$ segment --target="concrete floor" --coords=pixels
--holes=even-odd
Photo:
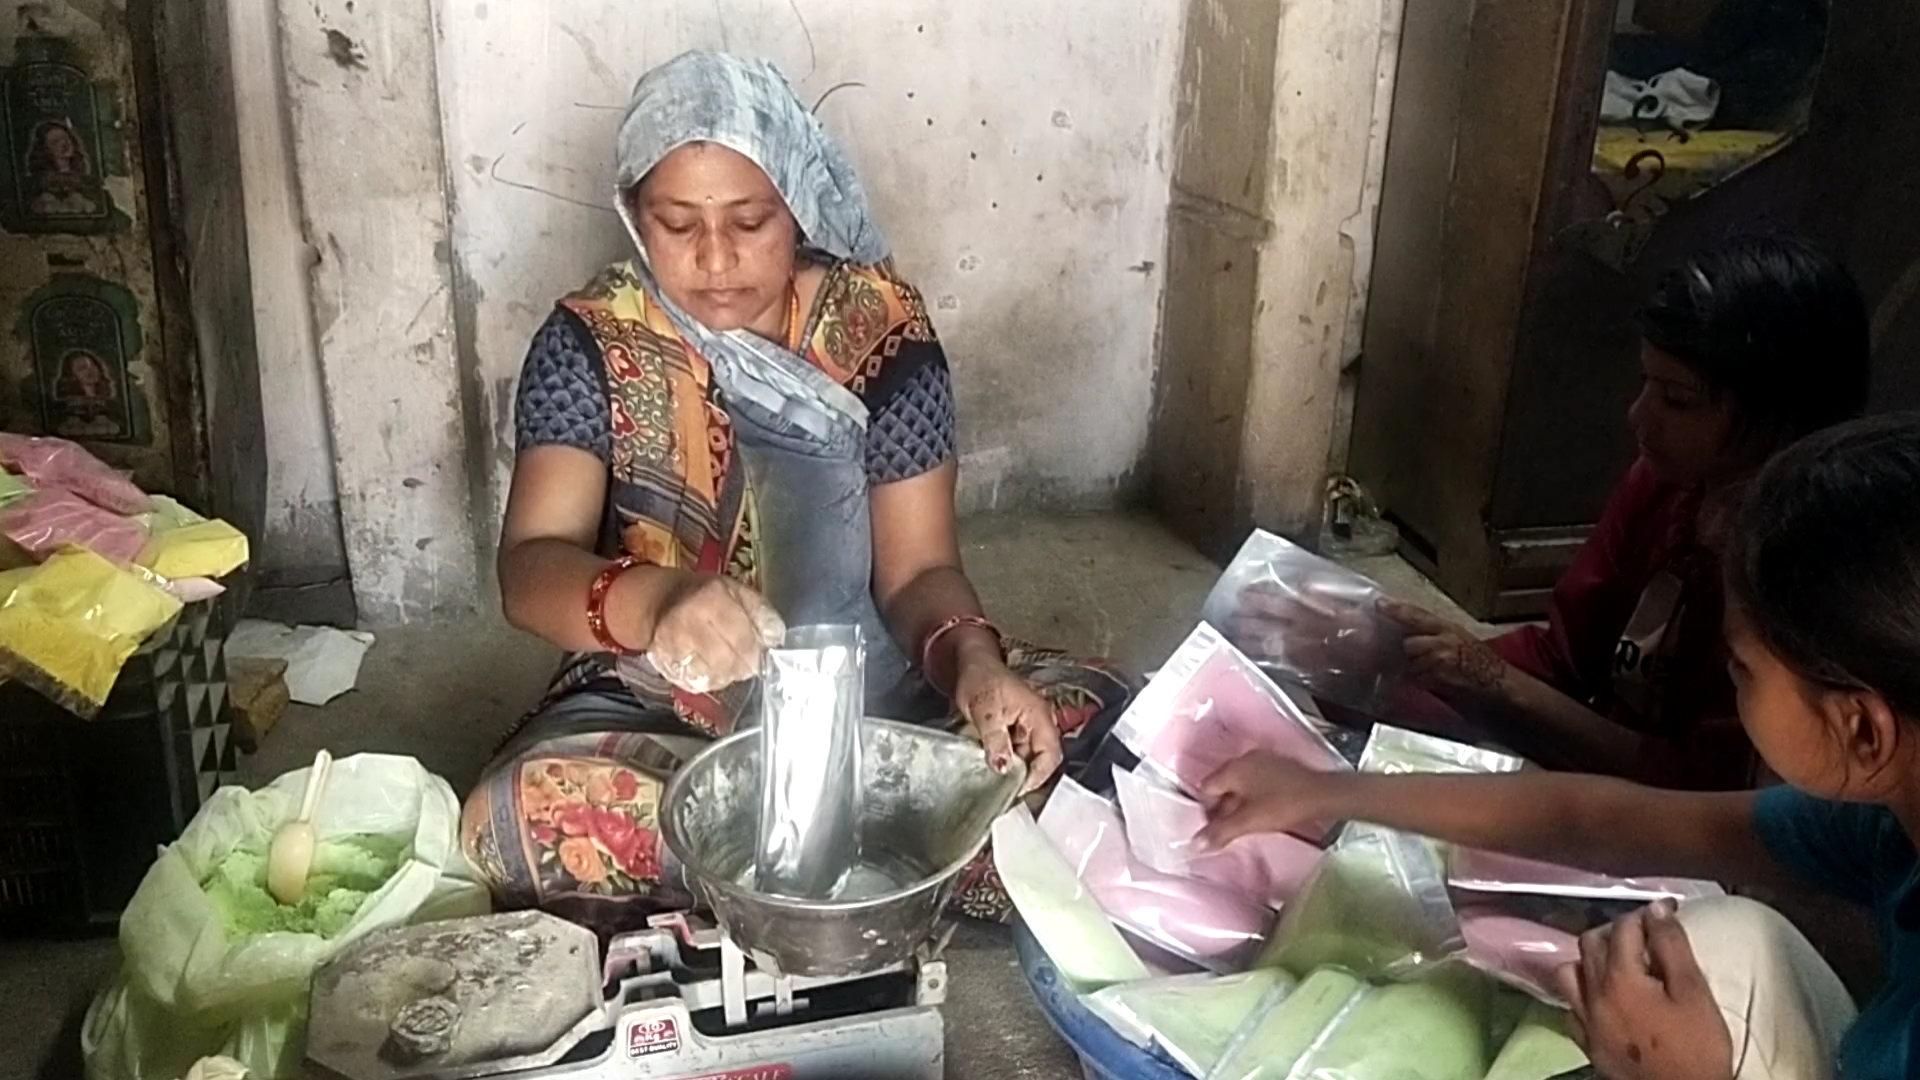
[[[1118,515],[1061,518],[999,517],[973,520],[962,531],[969,571],[988,609],[1009,633],[1083,654],[1109,656],[1138,672],[1157,666],[1190,630],[1218,569],[1161,528],[1143,520]],[[472,784],[503,732],[537,698],[556,661],[554,652],[492,619],[464,625],[404,628],[383,633],[367,657],[358,690],[324,709],[295,708],[241,769],[250,786],[306,764],[321,746],[339,755],[365,751],[411,754],[463,791]],[[949,1077],[1050,1080],[1080,1075],[1071,1055],[1046,1026],[1033,1004],[1002,927],[965,926],[949,951],[952,987],[947,1008]],[[116,958],[112,941],[0,942],[0,1080],[67,1080],[81,1076],[77,1050],[79,1017],[93,989],[109,975]],[[1389,558],[1365,565],[1389,590],[1458,618],[1465,617],[1405,564]]]

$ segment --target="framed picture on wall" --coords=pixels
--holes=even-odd
[[[42,429],[45,433],[84,441],[139,445],[150,445],[152,437],[147,391],[133,371],[141,344],[134,297],[124,287],[89,275],[61,275],[28,300],[21,324],[29,346]]]
[[[50,37],[23,37],[16,42],[16,62],[0,81],[0,122],[5,156],[0,157],[0,228],[20,234],[94,234],[127,229],[130,220],[115,204],[106,182],[109,171],[121,172],[119,136],[112,119],[111,94],[91,81],[85,71],[68,59],[72,52],[63,40]]]

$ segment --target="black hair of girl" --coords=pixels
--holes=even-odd
[[[1732,401],[1738,437],[1754,438],[1763,450],[1773,450],[1809,433],[1861,414],[1870,389],[1870,319],[1864,297],[1852,276],[1836,259],[1803,240],[1785,236],[1749,236],[1732,239],[1694,256],[1658,278],[1636,319],[1644,341],[1694,370],[1713,395]]]
[[[1775,457],[1748,487],[1723,561],[1728,593],[1762,641],[1787,666],[1816,685],[1878,692],[1897,712],[1920,722],[1920,413],[1898,413],[1857,420],[1813,434]]]

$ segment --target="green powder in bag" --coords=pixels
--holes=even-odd
[[[1518,1026],[1506,1041],[1485,1080],[1549,1080],[1588,1065],[1588,1057],[1568,1034],[1567,1013],[1539,1002],[1531,1002]]]
[[[0,468],[0,509],[31,494],[34,489],[25,479]]]
[[[1435,970],[1414,982],[1384,984],[1368,991],[1296,1065],[1301,1074],[1321,1080],[1483,1080],[1492,1056],[1488,1038],[1493,987],[1489,979],[1457,963]]]
[[[1493,988],[1491,981],[1463,965],[1449,964],[1427,972],[1416,982],[1369,985],[1347,972],[1332,968],[1316,971],[1289,996],[1268,1003],[1248,1021],[1208,1080],[1284,1080],[1295,1075],[1322,1080],[1483,1080],[1491,1057],[1488,1039]]]
[[[386,883],[410,855],[405,838],[361,835],[317,843],[305,897],[295,905],[280,905],[266,889],[266,851],[258,847],[238,847],[213,868],[201,884],[230,937],[247,937],[276,932],[312,934],[331,939],[345,929],[370,895]]]
[[[1445,960],[1464,946],[1446,890],[1444,869],[1427,840],[1411,835],[1357,823],[1348,826],[1295,899],[1283,909],[1277,929],[1254,966],[1280,967],[1299,975],[1324,967],[1341,967],[1365,977],[1405,977]]]
[[[1335,968],[1316,970],[1288,994],[1275,986],[1244,1024],[1208,1075],[1208,1080],[1284,1080],[1329,1026],[1335,1023],[1370,990],[1354,975]]]
[[[1289,993],[1296,985],[1294,978],[1275,968],[1234,975],[1199,974],[1163,977],[1109,987],[1085,998],[1088,1008],[1137,1044],[1154,1043],[1194,1076],[1204,1076],[1214,1066],[1240,1026],[1278,987],[1278,993]]]

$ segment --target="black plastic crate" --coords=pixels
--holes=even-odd
[[[224,657],[224,605],[215,601],[187,606],[170,628],[147,643],[126,665],[98,719],[82,721],[23,684],[0,684],[0,932],[105,928],[113,925],[162,845],[172,842],[215,787],[236,780]]]

